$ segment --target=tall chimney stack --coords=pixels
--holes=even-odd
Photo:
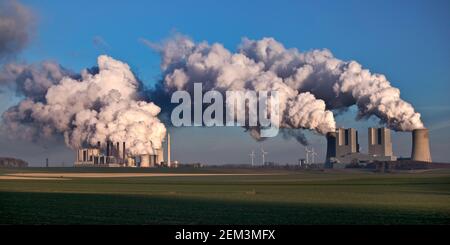
[[[126,152],[125,154],[126,150],[126,144],[127,143],[123,142],[122,155],[123,162],[125,165],[126,161]]]
[[[171,134],[167,133],[167,166],[170,167],[171,167],[171,156],[170,135]]]
[[[428,129],[424,128],[422,129],[416,129],[412,131],[412,150],[411,159],[415,161],[431,162],[432,161],[430,151],[429,142],[429,138]]]
[[[110,156],[110,143],[107,139],[106,144],[106,156]]]
[[[326,135],[327,143],[327,147],[326,158],[325,167],[328,168],[332,168],[331,158],[334,157],[336,157],[336,136],[337,138],[336,132],[328,132]]]
[[[110,156],[113,156],[114,152],[114,142],[112,141],[110,141]]]

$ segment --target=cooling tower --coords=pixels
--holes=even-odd
[[[148,154],[144,154],[140,156],[140,167],[150,167],[150,155]]]
[[[411,159],[417,161],[432,162],[431,157],[429,145],[429,138],[428,129],[417,129],[412,131],[412,150]]]
[[[325,167],[332,168],[332,164],[329,158],[336,157],[336,132],[330,132],[326,134],[327,143],[327,147],[326,158]]]

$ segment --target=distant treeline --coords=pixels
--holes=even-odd
[[[28,166],[28,162],[25,161],[20,159],[5,157],[0,157],[0,167],[26,167]]]
[[[401,170],[414,170],[429,169],[433,169],[450,168],[450,163],[425,162],[409,160],[401,160],[399,161],[382,161],[371,163],[366,165],[365,168],[374,169],[378,171]]]

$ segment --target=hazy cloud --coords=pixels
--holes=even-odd
[[[25,48],[29,41],[32,30],[32,20],[34,19],[33,14],[30,9],[21,4],[17,1],[11,0],[1,0],[0,5],[0,61],[15,55],[19,52]]]
[[[93,41],[94,46],[99,49],[101,50],[105,50],[110,48],[110,45],[105,41],[103,37],[99,36],[95,36],[92,41]]]

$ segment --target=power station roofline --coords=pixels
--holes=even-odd
[[[335,132],[330,132],[326,134],[327,144],[327,151],[325,167],[332,168],[334,163],[350,163],[355,160],[363,162],[380,161],[394,161],[397,159],[392,153],[392,146],[390,134],[390,129],[383,127],[368,127],[369,151],[371,153],[362,153],[359,151],[358,130],[354,128],[350,128],[338,127]],[[370,141],[375,139],[372,137],[376,137],[376,144],[371,147]]]

